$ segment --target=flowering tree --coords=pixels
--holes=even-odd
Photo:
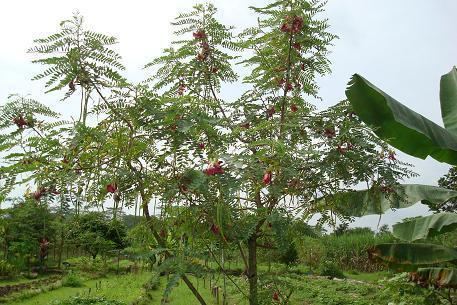
[[[113,203],[114,213],[123,205],[131,207],[138,198],[152,235],[166,260],[163,266],[173,272],[168,288],[181,277],[201,304],[207,304],[187,276],[191,272],[196,275],[205,271],[201,261],[202,255],[215,260],[224,271],[224,251],[238,251],[244,262],[249,289],[245,289],[230,278],[251,305],[288,301],[291,292],[266,275],[259,276],[257,256],[259,248],[284,252],[289,249],[286,233],[293,219],[306,219],[321,212],[321,222],[335,222],[337,217],[347,221],[348,214],[339,209],[339,194],[363,182],[383,197],[397,197],[393,189],[398,180],[413,175],[376,136],[359,121],[345,101],[319,113],[310,101],[319,100],[316,77],[330,72],[328,49],[336,36],[328,32],[328,23],[318,17],[324,6],[320,1],[279,0],[263,8],[252,8],[259,18],[256,26],[235,34],[234,29],[217,21],[213,5],[197,5],[191,12],[178,16],[174,24],[178,40],[159,57],[145,66],[153,71],[145,84],[130,84],[121,75],[120,57],[111,47],[117,39],[84,29],[81,16],[61,23],[61,31],[46,38],[36,40],[37,45],[30,50],[39,57],[35,61],[48,67],[35,79],[46,79],[49,90],[65,90],[64,98],[73,98],[80,92],[80,119],[61,128],[51,123],[48,133],[34,138],[37,144],[35,154],[48,154],[27,171],[38,186],[59,181],[58,194],[75,200],[77,206],[104,207],[108,199]],[[20,135],[29,122],[27,115],[14,108],[4,120],[5,127],[18,126]],[[248,88],[235,101],[222,98],[225,88],[244,82]],[[11,166],[1,168],[9,177],[16,177],[19,162],[11,156]],[[235,71],[236,63],[242,63],[249,72],[241,79]],[[4,151],[29,144],[19,140],[4,147]],[[149,203],[159,201],[160,213],[150,212]],[[47,187],[42,193],[51,193],[55,188]]]

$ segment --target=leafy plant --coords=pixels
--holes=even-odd
[[[322,262],[321,263],[318,268],[318,274],[322,276],[326,276],[331,277],[343,279],[345,276],[343,273],[335,263],[327,259]]]
[[[78,297],[73,297],[65,300],[61,300],[53,302],[52,304],[59,305],[126,305],[125,303],[120,301],[107,299],[103,297],[90,297],[88,296],[84,297],[76,296]]]
[[[355,74],[349,84],[346,94],[358,116],[366,123],[375,127],[374,132],[395,147],[413,156],[425,159],[428,155],[439,161],[453,165],[457,164],[457,136],[456,132],[457,112],[457,70],[455,66],[451,71],[441,77],[440,86],[440,99],[442,119],[445,127],[441,127],[403,105],[359,75]],[[455,286],[455,280],[452,275],[454,269],[443,268],[445,263],[454,261],[457,257],[454,248],[434,244],[416,243],[411,242],[447,232],[456,229],[457,218],[455,214],[442,213],[425,217],[421,217],[397,224],[393,228],[393,235],[409,243],[387,244],[378,245],[370,250],[370,255],[374,258],[381,260],[404,270],[409,269],[415,270],[420,267],[411,279],[425,286],[433,286],[437,288],[449,288]],[[436,207],[438,202],[441,205],[450,199],[455,198],[454,191],[448,190],[450,196],[445,200],[424,202]],[[429,189],[420,187],[417,191],[428,197]],[[452,304],[452,297],[449,293],[447,299]],[[428,267],[437,265],[443,266],[437,269]]]
[[[80,287],[84,286],[83,282],[79,275],[77,273],[73,272],[70,269],[70,271],[62,280],[62,286],[67,287]]]
[[[143,286],[147,292],[148,291],[156,290],[159,288],[160,284],[160,276],[158,272],[153,271],[152,274],[148,280]]]
[[[7,261],[2,259],[1,261],[0,259],[0,276],[3,277],[8,277],[6,278],[12,277],[15,273],[16,270],[14,266],[12,265]]]

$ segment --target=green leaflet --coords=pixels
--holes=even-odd
[[[457,197],[457,191],[447,189],[428,185],[408,184],[403,184],[395,187],[395,191],[399,196],[388,195],[374,189],[341,193],[336,194],[329,199],[325,199],[335,203],[334,211],[343,215],[358,217],[375,214],[381,214],[391,209],[407,208],[419,202],[429,205],[433,205],[440,204],[452,198]]]
[[[447,232],[452,231],[457,228],[457,214],[453,213],[440,213],[412,220],[407,222],[399,223],[393,226],[393,235],[398,238],[402,240],[411,242]]]
[[[441,112],[444,125],[447,130],[457,136],[457,70],[454,66],[451,71],[441,77],[440,86],[440,96]]]
[[[388,244],[379,244],[368,250],[370,259],[381,261],[399,269],[406,270],[413,270],[420,266],[427,266],[440,263],[451,262],[457,259],[457,250],[455,249],[433,244],[413,243],[390,243]]]
[[[424,284],[436,286],[440,288],[457,288],[457,269],[451,268],[447,268],[433,267],[431,268],[420,268],[414,273],[411,276],[412,281],[420,284]]]
[[[382,139],[386,140],[389,144],[410,155],[424,159],[429,155],[441,162],[445,162],[453,165],[457,165],[457,136],[398,102],[358,74],[354,74],[348,85],[346,92],[347,97],[358,116],[367,124],[375,127],[374,132]]]

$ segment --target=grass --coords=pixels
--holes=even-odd
[[[389,274],[385,272],[369,273],[345,273],[349,280],[330,280],[326,278],[306,275],[308,268],[292,268],[288,270],[283,267],[273,265],[272,269],[274,277],[295,287],[294,292],[291,297],[291,305],[341,305],[345,304],[356,305],[387,304],[388,302],[379,295],[379,287],[375,283]],[[58,287],[54,290],[42,292],[36,295],[10,303],[14,305],[47,305],[52,302],[62,300],[72,296],[81,295],[102,296],[109,299],[119,300],[129,304],[138,299],[143,293],[143,284],[152,276],[148,271],[143,273],[122,275],[84,281],[84,287]],[[173,289],[168,299],[168,304],[179,305],[196,304],[195,298],[185,284],[180,280]],[[209,279],[205,280],[190,276],[190,278],[208,304],[216,304],[216,300],[211,294]],[[243,305],[248,304],[246,299],[228,279],[227,282],[228,305]],[[157,305],[161,304],[163,293],[167,284],[167,277],[160,278],[160,287],[156,290],[148,292],[152,299],[146,304]],[[247,291],[247,282],[244,277],[235,277],[231,278],[245,291]],[[212,285],[222,286],[222,274],[216,273]],[[268,288],[265,292],[268,298],[274,290]],[[263,265],[260,269],[265,272],[267,268]],[[96,288],[101,281],[101,289]],[[356,282],[352,280],[362,281],[367,283]]]
[[[363,305],[386,304],[389,303],[379,295],[379,288],[375,285],[368,283],[358,283],[348,280],[331,280],[321,277],[308,276],[292,274],[288,274],[280,278],[296,287],[291,298],[291,305]],[[180,283],[172,292],[169,300],[169,304],[178,305],[188,305],[194,298],[194,297],[184,283]],[[227,281],[228,291],[228,305],[248,305],[247,301],[237,290],[234,285]],[[206,301],[210,304],[217,304],[215,298],[211,295],[208,282],[206,284],[206,288],[203,288],[203,282],[201,278],[198,282],[199,290]],[[164,286],[163,284],[161,288],[153,293],[153,299],[150,305],[159,305]],[[234,280],[245,289],[247,288],[247,282],[238,278]],[[194,277],[193,281],[196,287],[198,283]],[[221,279],[217,285],[221,286]],[[222,299],[219,303],[222,304]]]
[[[16,302],[9,303],[13,305],[47,305],[53,301],[62,300],[72,296],[88,294],[95,296],[103,296],[107,298],[121,300],[130,303],[141,295],[141,285],[146,281],[150,274],[145,272],[144,273],[112,276],[106,278],[84,281],[84,287],[73,288],[75,287],[61,287],[50,291],[44,292],[30,298],[16,301]],[[96,290],[96,286],[101,282],[101,289]]]

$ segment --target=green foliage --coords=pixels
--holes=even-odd
[[[83,282],[79,275],[77,273],[70,271],[62,280],[62,286],[67,287],[80,287],[84,286]]]
[[[333,262],[329,260],[323,260],[325,261],[321,262],[318,268],[318,274],[322,276],[334,277],[335,278],[341,278],[339,279],[345,278],[345,276],[341,270],[339,268],[336,263]]]
[[[399,273],[390,279],[380,281],[384,288],[381,290],[381,295],[393,305],[413,305],[418,304],[431,305],[446,304],[432,288],[424,289],[416,285],[410,281],[408,273]]]
[[[448,172],[447,174],[446,174],[438,180],[438,185],[441,187],[453,190],[457,190],[457,167],[451,167]],[[457,199],[453,198],[441,204],[437,205],[430,205],[431,208],[436,211],[442,211],[455,212],[456,209]]]
[[[4,277],[9,278],[14,276],[16,271],[15,267],[7,261],[3,259],[1,259],[0,262],[0,277]]]
[[[57,301],[52,303],[52,304],[59,305],[124,305],[127,304],[121,301],[107,299],[103,297],[98,297],[82,296],[84,297],[76,296],[78,297],[74,297],[61,301]]]
[[[445,128],[441,127],[403,105],[379,89],[359,75],[354,75],[346,92],[347,96],[358,115],[365,122],[373,126],[377,135],[386,140],[395,147],[411,155],[425,159],[429,155],[439,161],[453,165],[457,164],[457,142],[455,136],[456,121],[457,79],[457,71],[455,66],[451,71],[441,77],[440,88],[440,96],[441,112]],[[444,265],[448,262],[454,262],[456,258],[455,248],[446,247],[441,245],[420,243],[398,243],[396,244],[380,244],[370,250],[370,255],[375,259],[383,261],[402,270],[415,270],[419,267]],[[395,225],[393,234],[404,240],[413,241],[455,230],[454,215],[450,214],[437,214],[430,216],[417,218]],[[415,281],[424,286],[433,285],[443,288],[453,285],[453,269],[438,267],[436,269],[424,268]],[[446,201],[453,199],[455,195],[453,190],[444,190],[450,195],[438,200],[424,201],[435,209],[446,209]],[[416,190],[426,196],[430,194],[435,197],[435,192],[430,192],[430,187],[422,187]],[[449,185],[452,181],[444,179],[440,182],[445,185]],[[446,299],[448,303],[453,303],[450,293]]]
[[[414,241],[424,239],[448,232],[457,230],[457,215],[453,213],[440,213],[438,214],[432,215],[425,217],[420,217],[409,221],[405,221],[401,223],[395,224],[393,227],[393,235],[398,238],[402,240],[411,242]]]
[[[297,246],[298,257],[300,262],[310,267],[312,271],[315,271],[321,263],[325,258],[327,254],[327,250],[324,244],[321,239],[308,237],[301,237],[303,238],[296,239],[295,242]]]
[[[152,274],[148,280],[143,286],[144,287],[146,291],[155,290],[156,290],[159,288],[160,284],[160,276],[158,272],[153,271]]]
[[[281,254],[280,258],[280,262],[281,262],[286,265],[291,265],[297,262],[298,256],[298,254],[295,243],[293,242],[290,244],[289,244],[285,251]]]
[[[342,269],[346,271],[355,270],[353,271],[368,272],[378,271],[385,268],[383,265],[374,263],[369,260],[368,250],[377,244],[384,242],[390,242],[394,240],[393,236],[390,234],[380,234],[376,235],[370,230],[365,229],[349,229],[346,233],[339,235],[329,235],[322,237],[319,241],[325,250],[325,257],[321,258],[322,259],[326,258],[334,262]]]
[[[39,54],[39,58],[32,61],[46,66],[45,70],[34,77],[35,80],[46,78],[47,79],[46,87],[50,87],[49,91],[59,90],[68,86],[69,88],[66,97],[73,93],[78,85],[87,90],[91,90],[98,85],[115,85],[123,80],[118,71],[125,69],[120,62],[120,56],[110,47],[118,42],[116,38],[85,29],[83,22],[83,18],[76,13],[71,19],[60,22],[60,32],[51,35],[47,37],[34,40],[35,46],[29,49],[29,53]]]
[[[359,75],[355,74],[349,84],[346,94],[358,116],[366,123],[379,128],[375,128],[374,131],[380,138],[385,139],[388,143],[404,152],[416,157],[424,159],[429,155],[439,161],[451,164],[457,164],[457,144],[454,133],[447,129],[443,128],[417,113],[408,108],[391,97]]]
[[[75,215],[69,222],[67,237],[92,255],[94,264],[99,253],[125,247],[125,228],[117,221],[120,207],[139,207],[147,220],[129,235],[133,252],[152,257],[166,257],[159,269],[170,274],[164,297],[188,274],[201,275],[205,271],[201,261],[218,258],[220,252],[247,251],[248,257],[255,257],[260,246],[289,264],[297,259],[294,241],[298,235],[315,236],[321,235],[296,221],[299,214],[304,222],[317,213],[323,215],[319,223],[335,223],[337,219],[350,220],[351,216],[338,207],[341,203],[334,194],[349,190],[362,182],[367,182],[371,193],[379,197],[398,184],[398,180],[415,175],[408,165],[385,155],[389,148],[352,114],[351,106],[345,101],[319,112],[308,100],[318,97],[317,77],[330,73],[329,49],[336,36],[328,32],[329,23],[320,17],[326,2],[280,0],[252,10],[259,18],[256,25],[235,36],[232,27],[221,24],[216,18],[214,5],[196,5],[191,12],[179,15],[174,23],[177,38],[163,55],[146,65],[152,75],[142,84],[128,84],[119,73],[123,68],[119,55],[113,50],[116,38],[86,30],[79,14],[61,23],[59,32],[37,40],[30,51],[39,57],[33,62],[46,66],[34,79],[45,79],[48,91],[63,90],[66,98],[81,90],[80,120],[63,128],[51,123],[47,131],[5,146],[11,165],[0,169],[8,174],[0,198],[5,198],[21,173],[33,173],[28,181],[37,185],[37,202],[58,200],[62,210],[66,203],[74,203]],[[258,282],[257,262],[252,259],[247,268],[251,305],[271,302],[271,287],[285,287],[283,301],[287,302],[290,286],[277,278],[261,279],[260,300],[256,294]],[[240,97],[226,100],[222,91],[229,82],[245,83],[246,90]],[[93,212],[82,213],[80,208],[102,208],[111,203],[112,217]],[[241,81],[234,70],[238,58],[249,73]],[[30,152],[16,156],[14,149],[31,146]],[[383,202],[382,209],[391,207],[390,202]],[[148,208],[154,200],[154,213]],[[22,157],[33,158],[24,163]]]
[[[67,260],[75,270],[78,270],[85,273],[96,274],[106,274],[107,270],[107,266],[105,261],[98,257],[94,259],[87,257],[75,257],[77,258],[73,258],[67,259]]]
[[[99,253],[105,253],[109,250],[122,248],[125,244],[126,233],[127,234],[125,225],[121,221],[114,219],[109,219],[105,214],[97,212],[90,212],[74,217],[69,224],[68,233],[69,240],[82,247],[91,254],[94,259],[96,258]]]

